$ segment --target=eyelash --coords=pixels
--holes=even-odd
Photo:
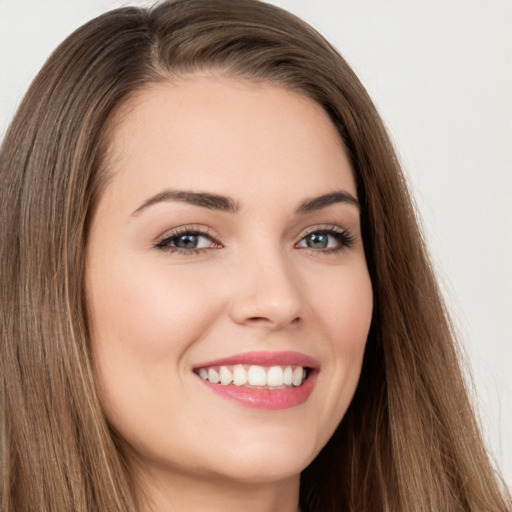
[[[339,227],[335,225],[325,225],[327,226],[316,227],[309,230],[302,234],[298,243],[302,242],[307,236],[314,234],[321,234],[330,236],[334,238],[338,244],[336,247],[320,249],[316,249],[308,247],[304,247],[303,249],[308,250],[311,254],[318,255],[319,253],[324,254],[333,254],[338,253],[352,246],[355,241],[355,237],[350,234],[348,230]]]
[[[173,254],[188,256],[192,256],[200,254],[212,249],[222,248],[222,244],[217,237],[213,236],[208,228],[192,226],[184,226],[164,235],[154,245],[155,248]],[[338,253],[353,245],[355,239],[347,230],[335,225],[325,225],[327,226],[316,227],[302,234],[295,246],[295,247],[307,237],[313,234],[330,236],[334,238],[338,244],[336,247],[317,249],[309,247],[302,247],[301,250],[307,250],[313,255]],[[170,244],[185,235],[209,238],[213,245],[208,247],[188,249],[177,247]]]
[[[174,254],[189,256],[200,254],[208,250],[222,247],[222,244],[213,236],[208,228],[191,226],[185,226],[176,229],[169,233],[167,233],[154,244],[155,248]],[[170,245],[173,241],[185,235],[188,235],[209,238],[216,247],[210,247],[191,249],[184,249]]]

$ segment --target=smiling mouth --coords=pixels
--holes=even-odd
[[[234,365],[209,366],[195,369],[194,372],[204,381],[223,386],[232,386],[248,388],[274,390],[293,388],[302,386],[312,371],[310,368],[298,365],[276,365],[270,366],[238,364]]]
[[[320,370],[320,364],[313,358],[303,353],[292,351],[254,351],[230,356],[197,365],[193,370],[199,381],[211,392],[222,398],[242,406],[268,411],[284,410],[298,406],[306,402],[314,390]]]

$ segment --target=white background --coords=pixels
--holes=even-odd
[[[294,12],[314,26],[334,44],[353,66],[372,96],[389,129],[411,183],[424,224],[427,238],[447,298],[473,369],[479,413],[489,445],[508,482],[512,484],[512,0],[273,0],[277,4]],[[79,25],[101,12],[127,3],[145,5],[147,1],[127,2],[112,0],[0,0],[0,139],[28,84],[53,48]]]

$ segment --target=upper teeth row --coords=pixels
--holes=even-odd
[[[301,366],[292,367],[288,366],[283,367],[279,366],[265,367],[257,365],[253,365],[246,368],[241,363],[230,368],[223,366],[212,368],[203,368],[199,369],[198,374],[203,380],[207,380],[213,383],[219,383],[223,385],[228,385],[232,383],[237,386],[242,386],[247,384],[251,386],[266,386],[275,387],[287,385],[300,386],[304,381],[306,374],[305,369]]]

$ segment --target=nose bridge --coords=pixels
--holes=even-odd
[[[265,324],[274,327],[282,327],[290,323],[298,321],[301,317],[303,304],[300,288],[300,281],[298,273],[289,256],[279,246],[270,248],[267,244],[266,248],[259,247],[241,260],[235,273],[235,289],[231,311],[234,320],[240,324],[251,323]]]

